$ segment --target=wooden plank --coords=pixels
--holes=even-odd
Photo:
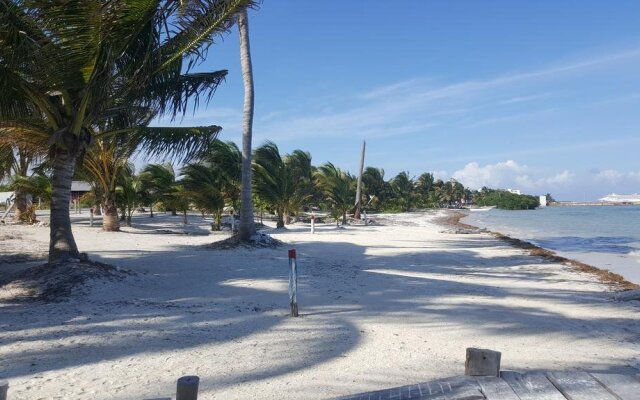
[[[407,400],[405,399],[424,400],[485,400],[485,396],[481,393],[479,385],[475,379],[471,377],[461,376],[463,377],[455,377],[388,389],[378,391],[363,393],[341,397],[335,400]]]
[[[640,380],[631,375],[614,374],[604,373],[591,373],[592,376],[601,384],[611,392],[618,396],[621,400],[640,400]]]
[[[612,395],[607,389],[586,372],[548,372],[547,377],[566,398],[570,400],[620,400],[616,396]]]
[[[566,400],[566,399],[547,378],[543,373],[528,373],[522,374],[510,371],[501,371],[501,377],[502,379],[509,384],[509,385],[521,400]]]
[[[520,399],[509,385],[508,383],[501,378],[493,377],[476,377],[477,380],[481,388],[481,392],[483,393],[487,400],[520,400]]]
[[[8,394],[8,388],[9,386],[8,381],[4,380],[0,380],[0,400],[7,400]]]

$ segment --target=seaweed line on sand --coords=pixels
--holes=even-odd
[[[468,214],[458,211],[448,212],[446,216],[436,220],[437,223],[447,226],[478,232],[485,232],[514,247],[529,251],[530,256],[540,257],[550,262],[562,264],[573,268],[578,271],[594,275],[602,282],[612,286],[617,289],[626,290],[638,289],[640,286],[627,280],[622,276],[605,269],[600,268],[575,260],[560,256],[549,250],[536,245],[530,242],[508,236],[498,232],[487,230],[481,230],[477,227],[459,221]]]

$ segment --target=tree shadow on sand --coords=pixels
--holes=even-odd
[[[229,362],[230,356],[198,355],[199,348],[206,345],[237,351],[234,357],[256,360],[253,370],[233,370],[219,377],[203,372],[203,390],[221,389],[278,377],[325,363],[349,353],[362,343],[361,321],[400,321],[407,326],[428,330],[450,323],[453,335],[457,326],[469,326],[500,341],[519,336],[560,333],[578,340],[606,328],[608,338],[622,342],[640,341],[640,320],[636,318],[611,317],[601,313],[581,318],[539,307],[537,301],[604,307],[609,305],[608,294],[593,291],[581,274],[558,276],[543,260],[523,255],[481,255],[476,249],[504,248],[498,240],[482,238],[425,242],[417,239],[390,238],[388,246],[360,246],[349,243],[299,242],[295,245],[299,255],[299,302],[302,318],[287,318],[287,247],[254,251],[211,251],[192,246],[179,246],[163,251],[128,250],[115,252],[101,251],[93,258],[139,272],[138,276],[116,283],[97,282],[86,297],[74,297],[62,304],[0,304],[1,355],[0,368],[5,379],[55,371],[107,361],[118,362],[129,357],[139,364],[159,354],[179,351],[217,363]],[[525,305],[507,304],[498,300],[524,298],[534,301]],[[166,381],[158,387],[171,389],[176,376],[166,376]],[[321,382],[330,387],[335,382]]]

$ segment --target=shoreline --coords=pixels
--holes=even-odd
[[[558,263],[572,268],[580,272],[587,273],[595,276],[603,283],[612,286],[615,291],[626,291],[640,288],[640,285],[636,284],[625,279],[622,275],[576,260],[557,255],[554,251],[538,246],[530,242],[509,236],[500,232],[483,229],[460,221],[469,214],[455,210],[446,210],[447,216],[436,219],[436,222],[444,226],[451,226],[466,230],[470,230],[487,233],[513,247],[529,251],[529,255],[535,257],[540,257],[552,263]]]

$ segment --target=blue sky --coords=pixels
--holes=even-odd
[[[612,192],[627,193],[640,192],[640,24],[640,1],[396,1],[324,1],[265,0],[259,10],[250,12],[250,30],[256,92],[254,146],[273,139],[284,153],[298,148],[311,152],[315,165],[328,161],[355,173],[361,140],[367,140],[367,165],[383,168],[388,179],[404,169],[415,175],[428,171],[445,180],[452,176],[472,188],[483,186],[515,188],[534,194],[551,192],[557,199],[594,199]],[[243,94],[236,29],[213,47],[199,70],[229,69],[229,76],[208,105],[178,121],[158,121],[158,125],[221,125],[224,129],[220,139],[239,142]]]

